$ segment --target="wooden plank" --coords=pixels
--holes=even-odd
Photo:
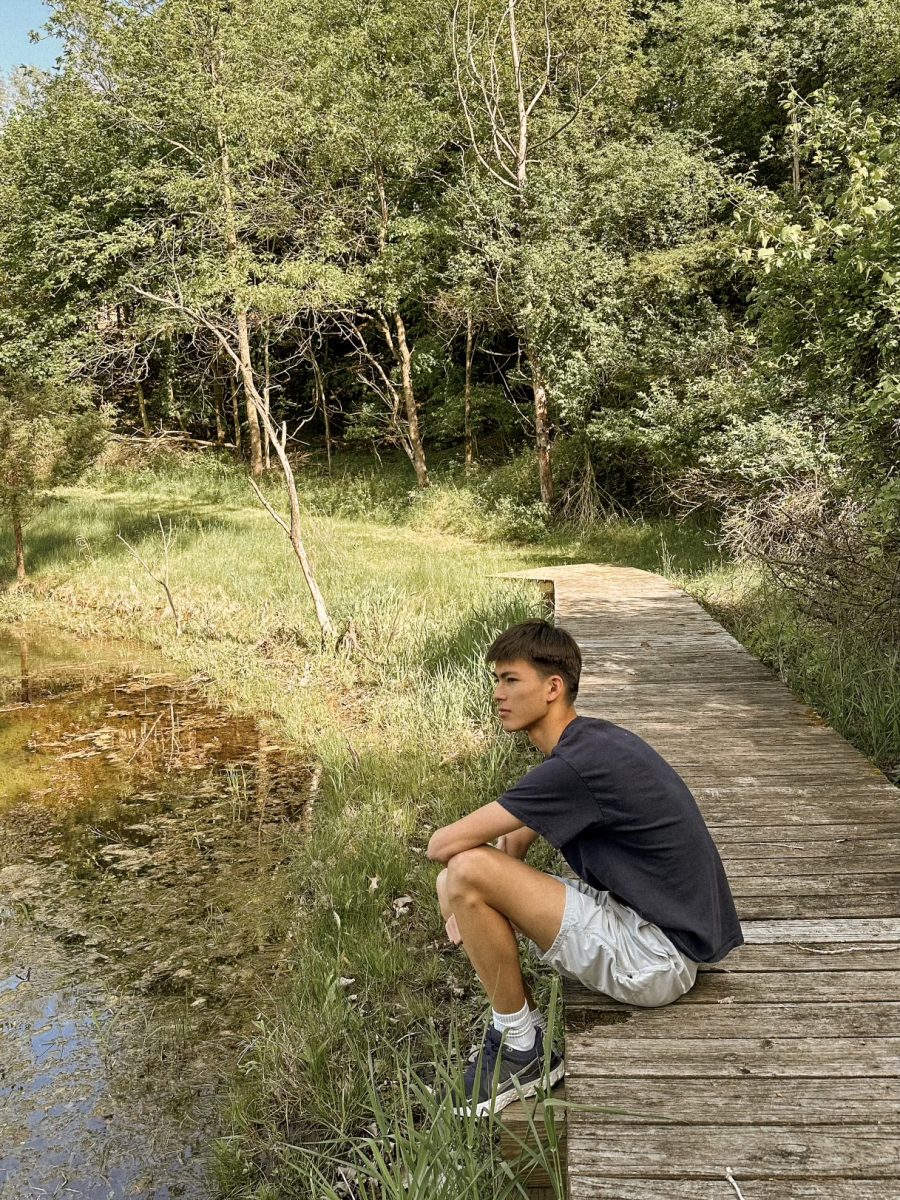
[[[712,653],[708,650],[700,653],[685,654],[669,660],[663,658],[639,660],[634,656],[623,656],[617,659],[609,658],[602,663],[583,671],[579,691],[583,688],[586,694],[609,687],[618,689],[631,682],[640,685],[652,683],[684,687],[713,686],[718,690],[719,683],[731,685],[737,682],[767,687],[778,693],[778,705],[785,704],[784,691],[762,664],[751,660],[737,667],[728,648],[719,653]],[[801,700],[792,698],[797,706],[803,705]]]
[[[888,970],[870,971],[852,969],[839,971],[798,971],[745,972],[711,971],[698,973],[695,986],[677,1001],[677,1008],[694,1005],[743,1004],[771,1004],[774,998],[790,998],[791,1003],[884,1002],[896,1001],[900,995],[900,972]],[[583,990],[588,997],[593,994],[574,984],[567,992],[566,1003],[574,1002]],[[617,1003],[598,996],[598,1000],[608,1005]]]
[[[877,943],[900,943],[900,920],[888,917],[864,919],[787,920],[781,921],[752,920],[742,924],[745,944],[773,944],[800,943],[805,945],[866,942]]]
[[[762,808],[781,805],[794,814],[788,822],[765,821],[763,812],[749,814],[753,819],[744,826],[760,830],[764,834],[779,827],[790,829],[795,837],[804,837],[797,819],[809,801],[822,800],[823,786],[786,781],[733,778],[727,786],[693,787],[692,791],[701,808],[706,812],[718,805],[746,809],[751,803]],[[896,827],[900,789],[887,783],[871,785],[841,787],[836,798],[842,802],[865,801],[878,805],[885,801],[892,811],[887,817],[857,818],[834,818],[829,822],[815,822],[838,827],[851,827],[861,831],[863,836],[877,836],[873,826],[880,828]],[[827,831],[816,828],[808,836],[815,838],[827,835]],[[717,822],[713,815],[707,822],[713,832],[717,831]],[[726,829],[727,833],[737,837],[740,829]]]
[[[897,809],[896,801],[873,797],[847,798],[838,796],[814,801],[806,800],[802,807],[783,799],[771,802],[761,801],[756,805],[751,792],[745,801],[719,802],[715,805],[704,801],[699,806],[709,825],[720,833],[722,828],[753,830],[761,825],[769,826],[773,824],[812,826],[833,824],[837,818],[844,816],[853,821],[864,822],[869,815],[873,824],[879,824],[891,820]]]
[[[721,1180],[701,1179],[664,1180],[641,1178],[570,1178],[569,1200],[737,1200],[737,1194],[722,1172]],[[791,1179],[789,1193],[783,1179],[766,1180],[755,1175],[751,1185],[742,1174],[739,1179],[746,1200],[893,1200],[886,1191],[884,1179]]]
[[[666,756],[678,772],[687,771],[696,776],[700,771],[707,778],[713,770],[721,773],[725,782],[734,780],[736,776],[749,780],[768,778],[800,778],[809,783],[835,781],[859,784],[867,781],[875,783],[890,783],[886,776],[867,760],[858,763],[846,755],[826,750],[818,755],[812,747],[807,758],[802,759],[788,753],[790,743],[767,755],[762,755],[758,747],[748,746],[744,751],[736,747],[729,748],[726,760],[720,756],[714,743],[707,749],[697,745],[693,737],[691,745],[686,745],[683,739],[679,738],[679,744],[666,747]],[[657,738],[656,748],[660,749],[661,743]],[[896,800],[896,789],[891,793]]]
[[[700,973],[725,971],[731,973],[740,973],[746,971],[791,971],[900,970],[900,937],[896,943],[831,943],[746,944],[729,953],[726,959],[714,964],[700,964]]]
[[[816,1127],[767,1126],[763,1128],[698,1127],[686,1138],[683,1130],[666,1126],[616,1125],[615,1136],[606,1138],[584,1130],[584,1115],[570,1110],[568,1148],[570,1164],[577,1158],[581,1175],[675,1179],[685,1177],[715,1179],[722,1176],[725,1164],[739,1177],[750,1178],[757,1174],[787,1181],[804,1178],[843,1177],[856,1173],[867,1178],[900,1179],[900,1125],[873,1127],[848,1126]]]
[[[568,1081],[566,1099],[574,1106],[585,1104],[601,1105],[606,1110],[596,1116],[598,1136],[616,1136],[603,1132],[608,1126],[622,1124],[731,1125],[782,1126],[834,1125],[839,1114],[841,1124],[859,1125],[882,1121],[896,1124],[900,1119],[900,1080],[777,1080],[765,1079],[717,1080],[713,1087],[687,1087],[679,1079],[655,1080],[651,1088],[642,1080],[619,1080],[609,1086],[607,1094],[597,1088],[597,1080],[574,1077]],[[693,1131],[685,1130],[685,1137],[693,1136]]]
[[[778,897],[756,896],[740,896],[737,906],[741,919],[792,919],[804,916],[859,918],[883,916],[900,917],[900,897],[895,889],[890,892],[872,893],[867,896],[782,896]]]
[[[732,795],[709,796],[700,794],[702,789],[696,788],[691,777],[682,776],[694,795],[710,827],[721,825],[735,825],[754,828],[786,825],[854,823],[861,824],[890,824],[896,820],[900,795],[896,788],[845,790],[839,781],[832,781],[828,788],[822,781],[811,794],[802,795],[789,786],[778,792],[771,791],[766,785],[772,783],[789,783],[786,776],[731,776],[731,781],[739,784]]]
[[[850,897],[858,895],[868,895],[874,892],[890,892],[896,888],[900,900],[900,874],[895,870],[860,874],[825,875],[817,874],[775,874],[763,876],[728,875],[733,895],[803,896],[808,898],[825,896]]]
[[[650,1040],[659,1039],[715,1039],[732,1037],[736,1031],[749,1038],[765,1038],[776,1029],[782,1038],[884,1037],[895,1036],[900,1028],[900,1002],[836,1003],[821,1002],[753,1004],[727,1003],[687,1006],[681,1003],[654,1011],[650,1017],[646,1010],[629,1008],[597,995],[579,990],[566,998],[566,1029],[572,1033],[607,1032],[621,1038]],[[570,1053],[568,1063],[571,1076],[578,1076],[580,1062]]]
[[[896,866],[900,859],[900,844],[896,850],[873,854],[855,853],[851,848],[844,854],[808,854],[799,859],[796,855],[785,856],[782,849],[772,847],[776,852],[761,858],[727,857],[726,862],[729,879],[760,876],[777,871],[782,878],[790,876],[808,874],[813,876],[824,875],[839,879],[855,875],[892,874],[900,881]]]
[[[855,1078],[900,1076],[900,1038],[867,1038],[795,1039],[782,1037],[701,1039],[653,1039],[651,1056],[644,1041],[619,1038],[614,1031],[611,1037],[593,1031],[584,1035],[574,1031],[567,1036],[567,1060],[578,1074],[614,1079],[629,1076],[652,1078],[676,1075],[681,1078],[708,1079],[723,1077],[762,1076],[785,1078]]]
[[[808,800],[822,799],[823,784],[802,777],[797,779],[760,778],[756,776],[733,774],[716,782],[694,784],[692,790],[698,802],[704,805],[716,801],[746,804],[749,791],[761,802],[768,804],[778,801],[792,801],[801,805]],[[894,805],[893,816],[880,823],[888,825],[896,824],[898,817],[897,805],[900,801],[900,790],[881,774],[877,779],[862,782],[858,779],[849,783],[842,783],[839,789],[839,799],[891,800]],[[840,818],[831,824],[872,824],[872,821]]]
[[[794,828],[782,826],[756,827],[752,834],[744,827],[709,827],[722,856],[727,855],[732,862],[742,858],[752,858],[768,853],[774,859],[782,860],[788,856],[792,859],[846,856],[854,860],[857,856],[884,854],[900,857],[900,826],[887,825],[869,826],[857,824]]]

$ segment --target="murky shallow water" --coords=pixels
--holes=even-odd
[[[234,718],[203,703],[197,681],[181,681],[132,648],[0,632],[0,1180],[4,1200],[38,1196],[104,1198],[206,1197],[203,1148],[215,1134],[215,1092],[235,1064],[241,1042],[283,960],[273,914],[287,895],[283,866],[301,829],[315,773],[288,760],[250,721]]]

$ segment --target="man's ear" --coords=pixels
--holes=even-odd
[[[549,699],[552,701],[565,694],[566,688],[565,683],[560,675],[551,675],[547,681],[551,688],[551,692]]]

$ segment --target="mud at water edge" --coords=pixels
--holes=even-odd
[[[319,770],[291,759],[251,721],[218,710],[203,699],[201,681],[179,679],[141,648],[62,638],[22,629],[0,631],[0,1177],[4,1200],[42,1195],[109,1199],[207,1196],[203,1150],[217,1133],[215,1093],[234,1065],[268,992],[276,986],[287,955],[277,917],[291,901],[285,866],[302,831]]]

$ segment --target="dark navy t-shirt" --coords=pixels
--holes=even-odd
[[[592,887],[606,891],[661,928],[679,950],[696,962],[716,962],[744,941],[722,861],[692,794],[672,766],[636,734],[606,720],[578,716],[566,727],[550,755],[498,799],[503,808],[559,849],[572,870]]]

